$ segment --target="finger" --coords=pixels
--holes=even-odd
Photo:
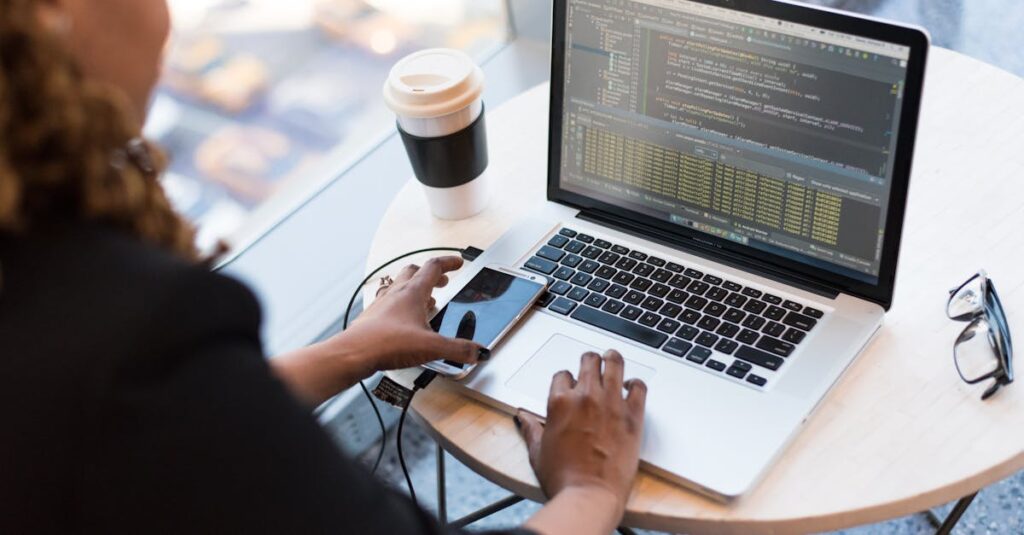
[[[425,344],[429,360],[444,359],[466,364],[475,364],[481,360],[487,360],[490,355],[489,351],[474,341],[456,338],[448,338],[438,334],[430,332]]]
[[[646,383],[639,379],[631,379],[624,384],[627,391],[626,404],[632,417],[638,422],[642,422],[644,413],[648,389]]]
[[[521,409],[517,413],[514,419],[518,429],[527,446],[530,463],[532,467],[536,470],[539,462],[541,446],[543,436],[544,428],[539,419],[534,415]]]
[[[431,292],[439,283],[444,274],[461,268],[463,264],[462,258],[457,256],[447,256],[434,258],[425,263],[423,267],[417,272],[410,282],[422,291]]]
[[[601,387],[601,365],[602,359],[597,353],[591,352],[586,352],[581,357],[581,362],[578,383],[585,389],[597,389]]]
[[[562,370],[553,375],[549,393],[549,398],[561,394],[565,393],[572,389],[575,385],[575,380],[570,372],[566,370]]]
[[[395,284],[399,284],[407,282],[412,279],[415,275],[420,269],[419,265],[411,264],[406,266],[396,275],[395,279]]]
[[[436,285],[436,288],[442,288],[448,285],[449,281],[449,277],[446,275],[442,275],[440,279]]]
[[[433,309],[436,305],[436,299],[432,297],[428,300],[427,305],[427,309],[428,311]]]
[[[611,396],[617,399],[622,399],[623,378],[625,362],[623,358],[619,352],[615,350],[608,350],[603,354],[604,362],[604,369],[602,379],[602,383]]]

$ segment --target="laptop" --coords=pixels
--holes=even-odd
[[[548,276],[551,286],[534,311],[498,347],[493,358],[461,383],[469,394],[510,412],[520,407],[544,416],[551,376],[562,368],[577,372],[582,352],[618,349],[626,360],[626,377],[646,380],[649,390],[641,463],[645,470],[724,502],[751,490],[880,327],[892,300],[929,39],[923,30],[795,3],[758,0],[568,0],[554,2],[547,201],[543,208],[513,226],[474,265],[507,265]]]

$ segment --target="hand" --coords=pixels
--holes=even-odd
[[[560,371],[553,377],[548,403],[546,424],[533,414],[520,410],[515,419],[528,445],[530,462],[546,495],[551,498],[566,490],[583,488],[603,490],[610,494],[619,508],[618,519],[622,514],[638,469],[638,458],[642,436],[647,387],[641,380],[633,380],[623,383],[624,360],[618,352],[611,350],[602,357],[593,352],[582,355],[578,382],[568,371]],[[624,385],[629,394],[623,396]]]
[[[488,358],[487,351],[474,341],[442,337],[429,327],[428,317],[436,302],[431,295],[433,290],[444,286],[449,282],[446,273],[459,269],[463,263],[461,257],[450,256],[430,259],[422,268],[412,265],[403,269],[389,288],[380,290],[377,298],[348,329],[336,337],[336,343],[365,356],[370,372],[406,368],[420,365],[441,358],[474,365],[481,357]]]

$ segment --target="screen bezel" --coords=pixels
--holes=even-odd
[[[762,265],[774,272],[787,273],[802,281],[810,281],[841,293],[850,294],[879,304],[888,310],[892,302],[923,88],[929,38],[924,30],[816,7],[764,0],[690,0],[699,3],[743,11],[763,16],[906,46],[910,48],[902,111],[894,157],[891,190],[878,281],[874,284],[815,267],[775,254],[742,245],[563,189],[560,184],[563,135],[563,113],[567,10],[568,0],[555,0],[553,11],[547,197],[549,201],[565,204],[583,211],[603,212],[644,225],[693,243],[698,248],[715,256],[717,248],[726,257],[739,257],[757,265]]]

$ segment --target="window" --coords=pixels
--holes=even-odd
[[[276,220],[288,208],[309,195],[393,130],[393,116],[379,97],[388,69],[401,57],[420,48],[457,47],[480,59],[498,48],[506,39],[507,17],[502,0],[200,0],[170,0],[174,28],[164,69],[145,131],[170,153],[171,165],[162,181],[175,206],[199,226],[199,247],[207,249],[219,239],[228,238]]]

